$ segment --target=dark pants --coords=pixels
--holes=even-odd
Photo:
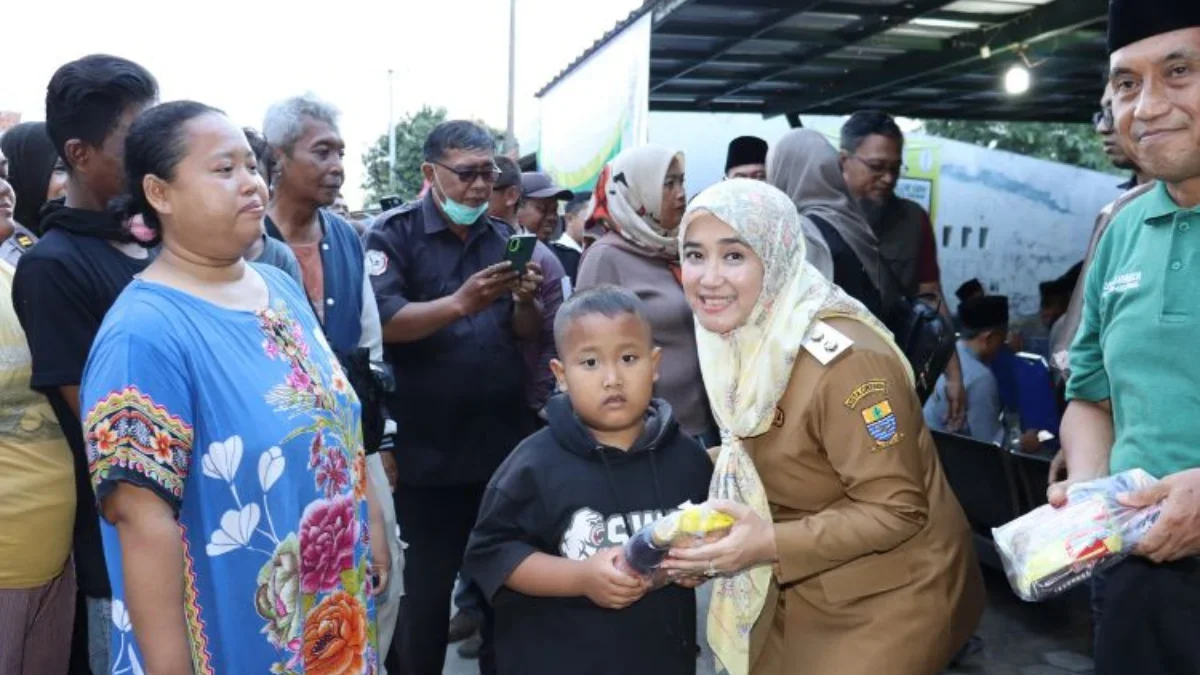
[[[1196,640],[1196,627],[1200,625],[1200,562],[1194,558],[1161,566],[1135,556],[1106,571],[1103,583],[1103,609],[1097,634],[1095,675],[1193,675],[1200,672],[1200,640]]]
[[[409,545],[405,553],[405,621],[398,629],[403,631],[403,641],[411,675],[442,675],[448,636],[451,598],[469,534],[474,525],[485,485],[479,484],[464,486],[422,487],[398,485],[394,494],[397,518],[404,539]]]
[[[482,642],[479,654],[479,669],[481,675],[497,675],[497,670],[494,637],[494,613],[490,605],[485,602],[481,604],[482,616],[480,626],[480,631]]]
[[[82,591],[77,591],[75,599],[75,608],[71,639],[68,675],[107,675],[105,674],[93,674],[90,667],[88,639],[88,614],[86,602],[86,597]]]

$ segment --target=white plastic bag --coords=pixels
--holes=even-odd
[[[1044,505],[992,531],[993,537],[1010,583],[1017,595],[1027,601],[1040,601],[1059,594],[1091,577],[1097,568],[1111,564],[1130,554],[1156,520],[1161,508],[1157,505],[1140,509],[1126,507],[1116,502],[1117,495],[1142,490],[1158,481],[1141,469],[1134,469],[1108,477],[1074,485],[1069,488],[1066,505],[1060,508]]]

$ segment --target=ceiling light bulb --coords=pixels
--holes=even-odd
[[[1020,95],[1025,93],[1030,89],[1031,83],[1031,74],[1029,70],[1022,65],[1013,65],[1006,73],[1004,77],[1004,83],[1005,91],[1011,95]]]

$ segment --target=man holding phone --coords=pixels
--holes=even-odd
[[[542,282],[540,266],[535,261],[518,271],[504,258],[512,228],[485,213],[500,170],[495,163],[494,140],[488,131],[468,121],[452,121],[438,125],[426,138],[422,171],[430,187],[423,198],[382,215],[365,235],[366,265],[378,303],[386,351],[398,375],[397,391],[388,407],[397,426],[394,451],[399,477],[395,498],[398,521],[409,544],[404,572],[408,615],[403,628],[410,673],[441,673],[444,664],[450,598],[456,573],[487,482],[507,455],[536,425],[526,400],[526,371],[520,341],[537,339],[544,325],[537,292]]]
[[[554,378],[549,367],[550,361],[557,356],[553,334],[553,325],[558,309],[570,292],[570,282],[561,263],[551,249],[537,238],[537,232],[520,221],[519,214],[525,212],[527,200],[546,199],[545,193],[550,191],[552,200],[556,192],[570,193],[555,187],[547,176],[541,190],[541,197],[530,197],[524,176],[545,174],[522,174],[513,159],[501,156],[495,159],[501,173],[495,184],[489,206],[489,215],[508,224],[517,234],[510,240],[507,256],[516,263],[531,261],[539,267],[544,276],[537,295],[542,309],[542,326],[537,338],[521,342],[528,374],[527,398],[530,408],[540,413],[554,389]]]

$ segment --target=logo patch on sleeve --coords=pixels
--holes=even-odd
[[[377,250],[370,250],[366,252],[365,262],[369,276],[378,276],[384,273],[388,266],[388,257],[384,252]]]
[[[889,401],[886,399],[861,412],[868,433],[875,442],[875,449],[879,450],[893,446],[900,442],[904,435],[898,432],[898,424]]]
[[[879,379],[872,379],[860,385],[854,389],[844,402],[845,406],[853,410],[866,398],[874,394],[885,394],[887,390],[887,384],[885,380]]]

